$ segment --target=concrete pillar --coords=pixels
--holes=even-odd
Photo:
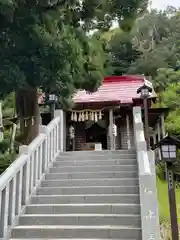
[[[64,110],[63,113],[63,126],[64,124],[63,134],[64,138],[63,143],[63,151],[66,151],[66,147],[67,137],[67,133],[68,129],[67,131],[67,126],[66,122],[67,114]]]
[[[114,139],[113,132],[113,109],[109,109],[109,130],[110,144],[110,150],[114,150],[114,140],[113,137]]]
[[[126,114],[126,120],[127,134],[127,145],[128,149],[131,149],[131,145],[130,134],[130,119],[129,114]]]
[[[66,115],[63,110],[55,110],[55,117],[60,117],[60,121],[59,132],[58,137],[59,139],[58,143],[59,141],[59,150],[62,151],[66,151]]]

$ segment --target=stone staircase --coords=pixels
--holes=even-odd
[[[18,224],[12,230],[11,239],[64,239],[97,239],[142,240],[139,187],[138,173],[138,169],[135,151],[104,151],[102,152],[62,152],[51,165],[43,180],[37,188],[35,193],[31,197],[29,203],[26,205],[24,213],[20,216]]]

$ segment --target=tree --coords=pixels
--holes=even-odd
[[[180,84],[179,86],[180,73],[180,13],[178,9],[168,7],[165,11],[151,10],[153,11],[147,11],[136,20],[131,32],[125,33],[117,29],[110,31],[102,36],[108,41],[108,49],[112,59],[111,63],[113,67],[114,73],[119,75],[126,74],[143,74],[146,76],[152,76],[153,84],[158,95],[159,100],[156,106],[159,107],[166,107],[170,108],[170,112],[166,120],[166,129],[172,133],[180,134],[180,129],[179,125],[180,119],[180,104],[179,106],[180,98]]]
[[[147,11],[141,16],[137,19],[130,33],[125,33],[116,29],[109,31],[108,34],[104,34],[108,42],[108,49],[112,56],[112,62],[114,73],[119,75],[124,74],[143,74],[147,75],[156,76],[157,69],[162,68],[166,68],[171,67],[175,68],[179,57],[178,50],[178,42],[175,40],[178,39],[178,29],[174,26],[180,26],[180,19],[178,13],[176,9],[169,8],[164,11],[156,11],[158,10]]]
[[[132,36],[130,33],[118,32],[114,35],[113,35],[108,44],[108,50],[111,54],[111,61],[113,73],[115,75],[122,75],[126,74],[129,70],[129,66],[139,57],[140,53],[134,47],[132,41]]]
[[[91,91],[95,90],[100,84],[103,78],[104,72],[104,61],[102,56],[99,55],[103,53],[103,45],[87,35],[88,31],[95,28],[108,29],[112,24],[113,20],[118,20],[124,30],[130,30],[132,21],[147,7],[147,0],[140,0],[136,1],[132,0],[125,2],[121,0],[112,1],[100,0],[85,0],[81,1],[73,0],[55,0],[51,1],[43,0],[16,0],[8,1],[0,0],[0,46],[1,50],[0,63],[0,87],[2,97],[14,91],[16,92],[16,99],[17,113],[21,120],[21,140],[25,143],[29,143],[36,135],[38,131],[39,115],[39,110],[37,100],[37,89],[40,88],[46,92],[53,92],[59,95],[62,104],[76,89],[81,88]],[[27,123],[24,122],[24,118],[28,118]],[[97,51],[97,46],[101,50]]]
[[[167,131],[173,134],[180,135],[180,123],[179,125],[180,119],[180,85],[179,81],[176,83],[170,84],[166,89],[166,90],[161,93],[160,96],[160,106],[170,108],[170,112],[166,120],[166,127]]]
[[[179,30],[180,24],[180,16],[178,10],[170,8],[168,8],[164,11],[159,11],[155,10],[148,12],[141,18],[137,22],[136,26],[133,30],[134,37],[133,42],[137,50],[141,52],[140,57],[135,60],[132,64],[129,69],[129,73],[135,73],[149,75],[155,77],[158,69],[163,68],[171,68],[175,69],[177,66],[178,60],[180,56],[179,53],[179,44],[180,34]]]
[[[159,98],[159,100],[157,104],[158,107],[166,107],[170,109],[169,115],[168,116],[166,120],[166,128],[168,132],[179,135],[180,133],[180,123],[179,125],[180,117],[180,84],[179,79],[180,75],[180,71],[176,71],[172,69],[159,69],[156,77],[154,80],[154,85],[156,88],[158,92]]]
[[[179,84],[180,75],[180,71],[175,71],[174,69],[170,68],[161,68],[163,69],[158,69],[157,74],[157,75],[153,81],[154,87],[155,87],[157,92],[161,92],[166,90],[170,85],[173,86],[170,84],[175,84],[175,87],[178,82]]]

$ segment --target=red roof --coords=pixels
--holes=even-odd
[[[140,97],[137,93],[137,89],[142,86],[145,81],[145,80],[144,76],[133,76],[129,75],[131,76],[113,76],[105,77],[103,84],[99,87],[98,91],[94,92],[95,93],[90,94],[83,90],[78,91],[72,100],[76,103],[91,103],[110,102],[117,102],[126,104],[127,103],[133,103],[133,99],[136,99]]]

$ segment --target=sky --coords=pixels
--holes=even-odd
[[[165,6],[169,6],[168,5],[176,7],[180,7],[180,0],[152,0],[152,7],[154,8],[163,9],[167,7]]]

